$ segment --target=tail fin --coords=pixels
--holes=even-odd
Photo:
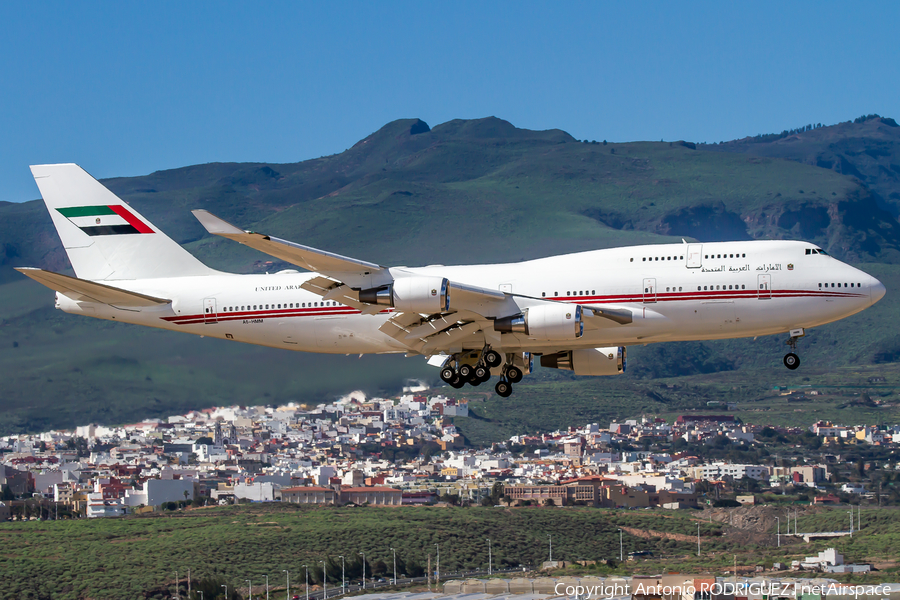
[[[31,170],[59,235],[77,276],[87,280],[123,280],[186,276],[208,275],[214,272],[168,237],[77,165],[73,164],[33,165]]]

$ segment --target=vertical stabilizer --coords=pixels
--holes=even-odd
[[[208,275],[214,272],[158,229],[77,165],[73,164],[31,165],[31,170],[77,277],[89,280],[123,280]]]

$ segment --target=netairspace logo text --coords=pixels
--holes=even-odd
[[[885,596],[891,592],[887,585],[868,585],[852,586],[834,583],[826,585],[808,585],[795,583],[772,581],[774,582],[728,582],[703,584],[699,590],[702,594],[716,596],[762,596],[787,595],[797,597],[805,595],[827,595],[848,597]],[[629,595],[650,595],[668,597],[694,598],[696,590],[692,583],[681,585],[659,585],[641,582],[630,591],[629,586],[619,583],[588,586],[576,585],[556,584],[554,591],[556,595],[577,596],[586,600],[600,600]]]

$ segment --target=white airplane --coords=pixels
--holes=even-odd
[[[240,275],[211,270],[75,164],[31,166],[33,174],[77,277],[31,268],[18,268],[21,273],[56,291],[56,307],[65,312],[272,347],[319,353],[402,353],[427,356],[450,386],[478,385],[497,375],[496,393],[504,398],[533,366],[533,356],[540,355],[540,365],[592,376],[615,375],[626,370],[626,346],[668,341],[707,340],[790,333],[784,365],[795,370],[801,361],[793,350],[806,329],[835,321],[864,310],[883,297],[886,287],[875,278],[833,258],[813,244],[799,241],[750,241],[633,246],[563,255],[516,263],[466,266],[387,267],[240,229],[201,209],[192,212],[210,233],[228,238],[309,271],[284,270],[274,274]]]

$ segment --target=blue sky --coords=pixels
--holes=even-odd
[[[163,169],[216,161],[292,162],[340,152],[391,120],[416,116],[433,125],[455,118],[501,117],[522,128],[562,128],[579,139],[720,141],[820,122],[830,124],[873,112],[900,119],[900,82],[896,26],[900,21],[900,3],[774,2],[453,2],[293,2],[277,3],[182,2],[0,3],[0,200],[19,201],[39,198],[28,164],[75,161],[97,177],[140,175]]]

